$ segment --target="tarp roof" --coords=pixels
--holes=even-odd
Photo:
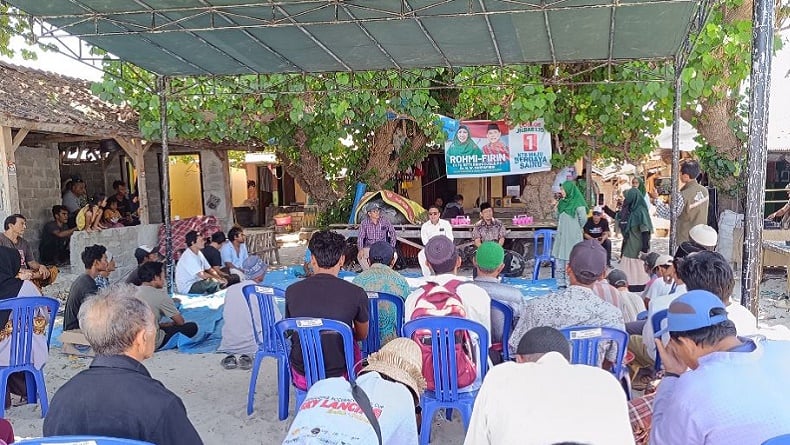
[[[162,75],[223,75],[286,72],[333,72],[427,67],[496,66],[520,64],[674,58],[684,43],[692,20],[705,0],[277,0],[261,1],[239,0],[139,0],[124,2],[112,0],[71,0],[67,1],[7,0],[11,5],[140,67]]]

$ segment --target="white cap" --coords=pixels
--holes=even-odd
[[[602,207],[600,206],[595,206],[592,211],[592,213],[594,213],[603,214],[604,212]]]
[[[704,224],[698,224],[689,231],[689,237],[697,243],[705,247],[711,248],[716,246],[718,241],[718,236],[716,230],[709,226]]]

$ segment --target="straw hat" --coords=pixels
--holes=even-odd
[[[378,351],[370,355],[367,360],[368,364],[363,372],[374,371],[387,376],[391,379],[408,386],[412,391],[417,401],[426,388],[426,382],[422,374],[422,355],[419,347],[415,341],[405,338],[396,338],[386,344]]]

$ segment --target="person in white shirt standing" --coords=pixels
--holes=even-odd
[[[205,239],[198,234],[195,230],[188,232],[185,236],[185,241],[187,248],[183,253],[176,266],[175,274],[176,288],[179,293],[186,294],[208,294],[213,293],[227,286],[227,281],[218,274],[210,265],[201,251],[205,246]]]
[[[421,239],[424,246],[432,237],[441,235],[446,237],[453,241],[454,237],[451,224],[446,220],[440,219],[441,209],[436,206],[431,206],[428,210],[429,220],[422,224],[421,229]],[[427,277],[431,275],[431,270],[428,265],[424,249],[418,253],[418,260],[423,276]]]
[[[597,367],[570,364],[570,346],[564,336],[554,328],[544,326],[531,329],[520,339],[516,353],[516,362],[507,362],[494,367],[489,371],[477,396],[464,445],[502,444],[548,444],[574,442],[595,445],[634,444],[628,414],[627,403],[624,391],[612,374]]]

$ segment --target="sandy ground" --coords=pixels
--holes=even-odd
[[[229,443],[248,444],[279,443],[285,435],[293,417],[281,422],[277,420],[276,403],[277,396],[275,363],[273,359],[264,359],[258,380],[255,410],[251,416],[246,415],[247,393],[251,371],[225,370],[219,365],[223,354],[184,354],[174,351],[163,351],[144,363],[152,375],[182,398],[190,418],[206,444],[222,444]],[[53,349],[45,369],[47,389],[50,396],[65,382],[89,365],[90,359],[66,356]],[[790,324],[790,312],[773,307],[773,302],[784,293],[786,279],[783,272],[768,273],[761,294],[761,319],[770,324]],[[5,414],[12,423],[18,438],[41,436],[43,423],[38,405],[27,405],[9,409]],[[451,423],[437,416],[434,420],[433,444],[459,444],[463,442],[464,431],[457,414]],[[280,252],[284,265],[300,263],[305,247],[292,236],[282,239],[285,243]],[[666,239],[657,238],[653,243],[654,249],[665,252],[668,248]],[[619,252],[619,243],[615,242],[615,258]],[[294,395],[291,391],[291,412],[293,413]]]

